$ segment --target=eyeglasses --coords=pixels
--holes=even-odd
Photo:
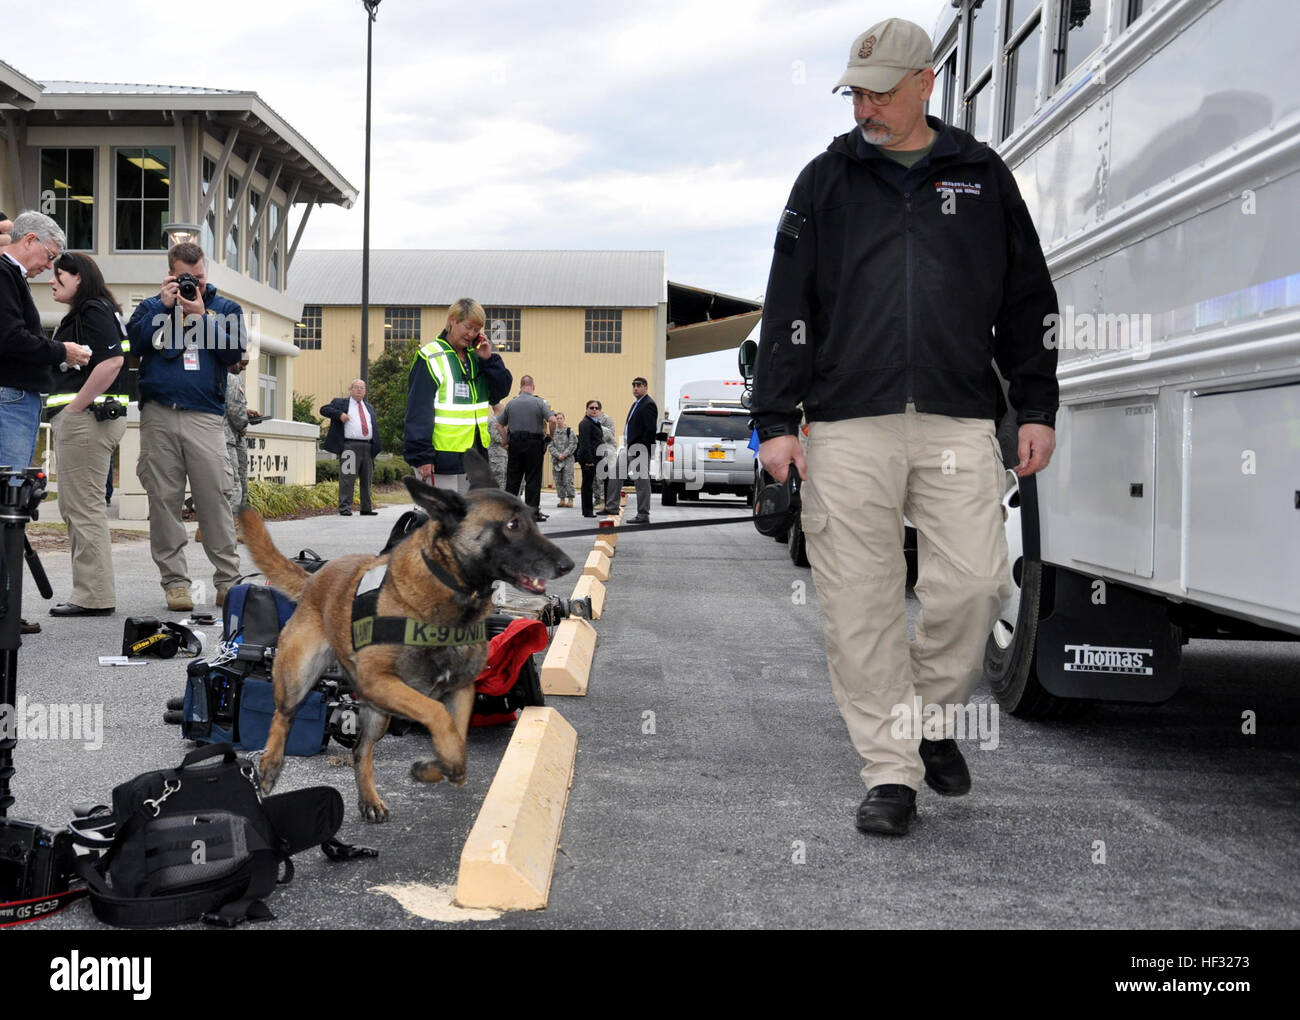
[[[923,73],[924,68],[916,71],[893,89],[886,92],[877,92],[852,88],[845,88],[838,93],[849,102],[855,104],[860,101],[867,101],[878,107],[888,106],[897,92],[912,78]]]
[[[601,405],[588,405],[586,409],[589,410],[597,410],[597,411],[601,410]]]

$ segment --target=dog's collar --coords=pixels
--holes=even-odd
[[[365,572],[359,581],[353,603],[352,620],[352,643],[354,651],[373,644],[397,644],[419,647],[451,647],[485,643],[487,639],[485,620],[463,627],[439,626],[409,617],[387,617],[377,615],[377,604],[381,588],[388,574],[388,564],[380,564]]]
[[[421,555],[428,570],[444,585],[455,593],[462,605],[481,600],[486,596],[486,592],[480,588],[470,590],[465,580],[458,580],[440,564],[431,558],[425,549],[421,548]],[[464,569],[456,555],[454,549],[448,546],[448,552],[459,571],[464,575]]]

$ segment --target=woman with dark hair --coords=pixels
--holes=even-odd
[[[67,525],[73,566],[73,587],[69,600],[50,609],[51,616],[111,615],[115,610],[115,586],[103,483],[114,451],[126,431],[127,377],[125,354],[129,348],[117,303],[92,257],[79,253],[64,253],[55,264],[51,296],[71,308],[56,329],[55,340],[75,341],[91,348],[91,361],[83,369],[69,369],[58,376],[47,406],[54,443],[59,510]]]

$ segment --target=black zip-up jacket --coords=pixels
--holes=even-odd
[[[797,432],[800,403],[810,422],[902,413],[910,399],[920,413],[995,419],[1000,392],[992,361],[1010,384],[1009,397],[1020,423],[1054,424],[1058,401],[1056,351],[1043,345],[1045,318],[1059,307],[1034,226],[1009,169],[993,151],[963,131],[926,118],[938,135],[929,155],[908,169],[864,141],[857,129],[838,137],[799,174],[780,224],[766,295],[751,407],[761,439]]]
[[[47,339],[42,332],[39,313],[31,296],[27,282],[18,266],[8,258],[0,257],[0,385],[37,393],[49,393],[52,385],[52,370],[65,359],[66,353],[63,343]]]

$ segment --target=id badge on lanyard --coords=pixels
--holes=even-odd
[[[468,383],[464,382],[455,382],[453,389],[455,399],[470,399],[470,387]]]

